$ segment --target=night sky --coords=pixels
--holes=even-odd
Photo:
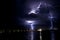
[[[21,30],[22,29],[22,30],[26,30],[27,29],[26,26],[23,24],[24,22],[21,22],[24,21],[25,19],[35,19],[36,18],[36,19],[41,19],[42,21],[44,21],[43,23],[41,23],[41,25],[44,28],[44,25],[46,27],[49,26],[50,22],[46,20],[48,20],[47,17],[44,17],[44,15],[41,14],[43,17],[40,17],[40,16],[36,15],[33,14],[33,15],[28,15],[26,13],[28,13],[29,10],[31,10],[28,8],[28,5],[26,5],[26,2],[27,0],[10,0],[10,1],[6,1],[6,0],[4,1],[4,5],[3,6],[5,7],[3,9],[4,9],[4,13],[3,12],[1,17],[1,21],[2,22],[0,28],[1,30],[4,29],[5,30],[5,33],[2,34],[2,36],[0,37],[2,40],[8,39],[8,40],[27,40],[27,36],[26,35],[28,35],[29,32],[19,32],[19,33],[18,32],[11,32],[11,33],[8,32],[8,30],[11,30],[11,31],[15,29],[16,30],[16,29],[20,29]],[[53,7],[54,9],[53,9],[56,12],[54,13],[56,17],[56,19],[54,20],[54,26],[58,28],[58,30],[53,33],[55,33],[55,36],[56,38],[54,39],[59,40],[59,37],[58,37],[60,35],[60,31],[59,30],[60,29],[60,0],[51,0],[52,3],[53,4]],[[43,35],[43,40],[49,40],[49,39],[52,39],[50,38],[50,32],[48,30],[42,32],[42,35]],[[34,40],[39,40],[39,32],[36,31],[36,32],[34,32],[35,38]],[[43,24],[45,22],[46,22],[45,25]],[[40,22],[38,26],[40,26]],[[33,0],[32,2],[34,2]],[[46,21],[44,21],[45,19]],[[39,28],[39,27],[36,27]],[[46,14],[48,14],[46,13]],[[30,29],[28,28],[28,29]],[[38,0],[39,1],[39,0]],[[49,1],[50,2],[50,1]],[[27,2],[28,3],[28,2]],[[43,14],[44,14],[44,13]],[[31,16],[31,17],[30,17]],[[39,18],[40,17],[40,18]],[[1,34],[0,34],[1,35]],[[46,36],[46,37],[45,37]],[[3,38],[3,39],[2,39]]]
[[[2,25],[5,25],[8,26],[9,29],[9,26],[14,26],[15,27],[15,26],[22,26],[21,24],[23,23],[20,21],[19,20],[22,20],[27,18],[33,19],[30,17],[30,15],[26,15],[27,10],[29,10],[28,6],[26,7],[26,2],[27,0],[12,0],[7,2],[6,1],[4,2],[4,12],[6,13],[2,14],[2,19],[3,21],[2,21]],[[54,8],[54,11],[57,11],[54,13],[56,15],[56,20],[55,21],[57,21],[53,24],[56,25],[58,28],[60,25],[59,24],[60,23],[59,20],[60,20],[59,18],[59,13],[60,13],[60,3],[59,3],[59,0],[53,0],[51,1],[53,5]],[[31,15],[34,18],[34,17],[37,18],[37,15]],[[40,20],[42,19],[43,21],[45,18],[43,18],[43,19],[40,17],[41,18]],[[46,23],[46,24],[49,24],[49,22]],[[42,16],[44,16],[41,14]],[[4,28],[4,26],[3,27]],[[39,1],[39,0],[38,1]],[[25,12],[26,11],[26,12]],[[35,17],[36,16],[36,17]]]

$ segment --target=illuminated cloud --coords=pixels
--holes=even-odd
[[[29,20],[27,20],[26,23],[30,24],[34,24],[35,21]]]
[[[31,6],[37,5],[36,7],[31,7],[31,9],[29,13],[28,11],[28,15],[33,14],[38,14],[40,10],[41,7],[51,7],[50,4],[44,2],[40,2],[38,5],[36,4],[35,4]]]
[[[30,29],[33,30],[34,28],[35,21],[31,20],[26,20],[27,25],[30,25]]]
[[[54,18],[53,13],[50,13],[49,15],[49,19],[53,19]]]
[[[37,10],[32,10],[27,14],[37,14],[36,11]]]

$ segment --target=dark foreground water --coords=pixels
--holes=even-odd
[[[30,37],[31,33],[30,35],[31,32],[11,32],[13,31],[9,32],[0,33],[0,40],[31,40],[31,35]],[[46,30],[47,31],[42,31],[42,40],[51,40],[51,36],[50,31]],[[34,34],[33,38],[34,36],[34,40],[40,40],[40,32],[35,32],[32,34]],[[58,31],[54,31],[55,35],[54,38],[55,36],[55,40],[60,40],[60,32]]]

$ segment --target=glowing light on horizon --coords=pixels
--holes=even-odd
[[[42,29],[40,28],[41,29],[36,30],[40,32],[40,40],[42,40]]]

